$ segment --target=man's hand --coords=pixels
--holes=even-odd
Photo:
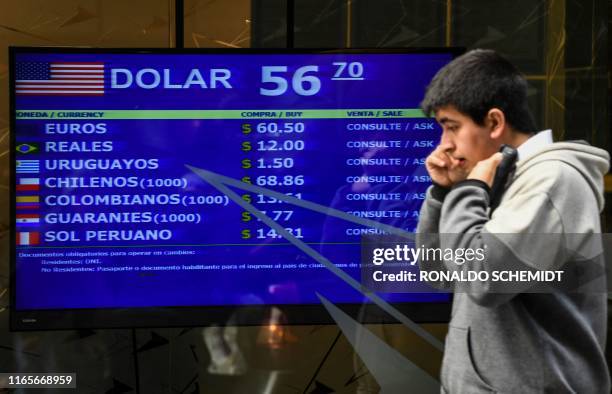
[[[451,187],[453,183],[449,175],[450,159],[443,149],[441,145],[438,145],[434,151],[428,156],[425,162],[426,169],[428,172],[433,182],[443,187]]]
[[[474,179],[482,181],[486,183],[490,187],[492,187],[493,181],[495,176],[496,170],[503,157],[503,156],[499,151],[491,156],[487,159],[478,162],[469,174],[467,179]]]
[[[450,188],[454,184],[467,178],[468,173],[462,166],[459,160],[455,159],[446,152],[446,147],[442,145],[438,145],[434,151],[426,158],[425,165],[427,170],[433,182],[443,187]]]

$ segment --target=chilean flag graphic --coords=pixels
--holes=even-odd
[[[19,178],[17,181],[16,190],[19,191],[39,191],[40,189],[40,179],[38,178]]]

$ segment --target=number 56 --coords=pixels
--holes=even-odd
[[[318,72],[318,66],[312,65],[299,67],[293,75],[291,79],[291,84],[295,93],[302,96],[311,96],[316,94],[320,91],[321,85],[320,79],[314,75],[305,75],[309,72]],[[260,94],[266,96],[278,96],[284,94],[288,88],[288,83],[286,78],[277,74],[287,72],[287,66],[262,66],[262,83],[273,84],[274,88],[260,88]]]

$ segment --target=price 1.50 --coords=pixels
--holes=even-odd
[[[294,158],[273,158],[269,159],[259,158],[254,162],[250,159],[243,159],[241,162],[241,167],[244,169],[249,169],[254,167],[260,169],[288,169],[294,167]]]

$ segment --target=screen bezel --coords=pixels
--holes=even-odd
[[[186,307],[182,306],[170,307],[72,309],[16,310],[16,160],[15,152],[16,142],[15,130],[16,122],[15,93],[15,55],[22,53],[59,54],[138,54],[147,55],[172,54],[176,55],[199,54],[218,54],[227,55],[250,54],[448,54],[454,58],[464,53],[464,48],[455,47],[423,48],[315,49],[197,48],[112,48],[60,47],[22,47],[10,46],[9,51],[9,101],[10,123],[10,217],[10,331],[77,329],[175,327],[204,326],[214,324],[227,324],[248,326],[269,324],[268,315],[273,306],[283,311],[283,325],[307,325],[336,324],[322,304],[211,306]],[[416,323],[444,323],[449,321],[452,301],[452,295],[448,302],[395,302],[390,304]],[[362,323],[396,323],[398,321],[373,303],[336,304],[345,312]]]

